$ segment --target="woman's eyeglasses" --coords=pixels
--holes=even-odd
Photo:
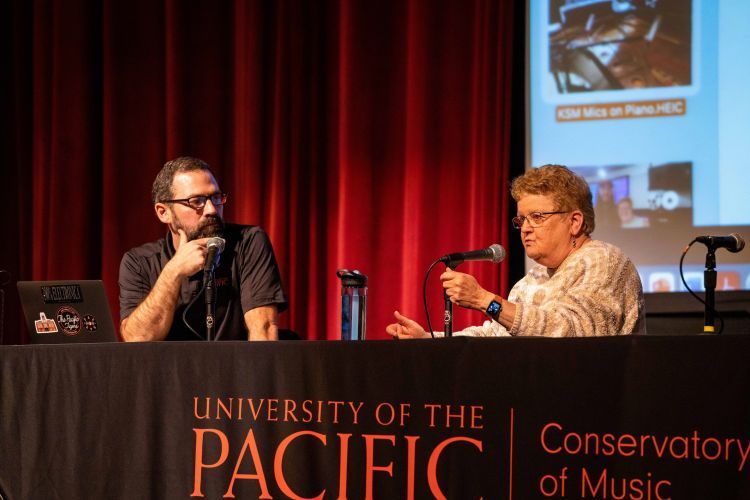
[[[517,216],[512,219],[513,227],[520,230],[523,225],[527,220],[529,224],[532,228],[540,227],[547,219],[551,215],[569,213],[566,211],[552,211],[548,212],[533,212],[525,216]]]

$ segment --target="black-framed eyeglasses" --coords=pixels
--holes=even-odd
[[[568,211],[551,211],[547,212],[533,212],[525,216],[517,216],[511,219],[514,229],[521,229],[521,228],[526,220],[532,228],[540,227],[547,219],[550,215],[568,213]]]
[[[204,208],[209,199],[214,206],[220,206],[225,204],[228,197],[227,193],[221,193],[216,193],[209,195],[200,195],[182,199],[163,200],[161,203],[180,203],[196,210]]]

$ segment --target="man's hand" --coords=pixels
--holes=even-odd
[[[188,277],[193,275],[203,268],[207,251],[206,246],[210,238],[202,238],[189,241],[184,230],[178,228],[179,240],[175,254],[165,266],[164,270],[168,270],[169,273],[177,279]]]
[[[462,307],[484,311],[489,304],[494,298],[494,294],[482,288],[474,277],[468,274],[461,273],[448,269],[440,276],[445,291],[452,302]]]
[[[205,238],[188,241],[186,233],[180,228],[178,241],[175,254],[163,268],[154,286],[141,304],[126,318],[121,323],[121,333],[125,341],[145,341],[162,340],[166,338],[172,325],[183,278],[193,275],[203,268],[205,260],[207,242],[211,238]]]
[[[400,339],[423,338],[427,338],[431,335],[425,331],[419,324],[407,317],[402,315],[398,311],[394,311],[394,316],[398,322],[388,325],[386,328],[386,332],[396,338]]]

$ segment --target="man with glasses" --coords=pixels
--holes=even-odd
[[[481,287],[473,276],[448,269],[440,276],[444,289],[452,302],[464,307],[484,312],[489,319],[481,326],[470,327],[454,335],[489,336],[520,335],[558,337],[615,335],[645,332],[644,305],[641,281],[634,265],[616,246],[591,238],[595,223],[592,195],[585,180],[565,167],[548,165],[529,171],[512,182],[511,194],[517,203],[518,215],[512,219],[513,226],[519,230],[526,253],[536,264],[513,288],[506,299]],[[418,338],[431,336],[419,324],[395,310],[396,322],[385,328],[389,334],[398,338]]]
[[[168,227],[166,238],[129,250],[121,261],[119,278],[120,294],[121,334],[126,341],[180,340],[202,340],[206,337],[203,269],[209,240],[213,237],[222,237],[226,242],[214,274],[215,292],[215,340],[274,340],[278,338],[277,317],[287,304],[272,246],[266,234],[258,227],[223,223],[223,209],[228,197],[220,188],[208,164],[196,158],[181,157],[167,162],[158,174],[152,187],[152,199],[157,218]]]

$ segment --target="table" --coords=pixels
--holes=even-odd
[[[3,346],[0,350],[0,486],[6,498],[474,498],[497,499],[562,498],[750,498],[750,336],[689,336],[576,339],[520,338],[342,342],[306,341]]]

